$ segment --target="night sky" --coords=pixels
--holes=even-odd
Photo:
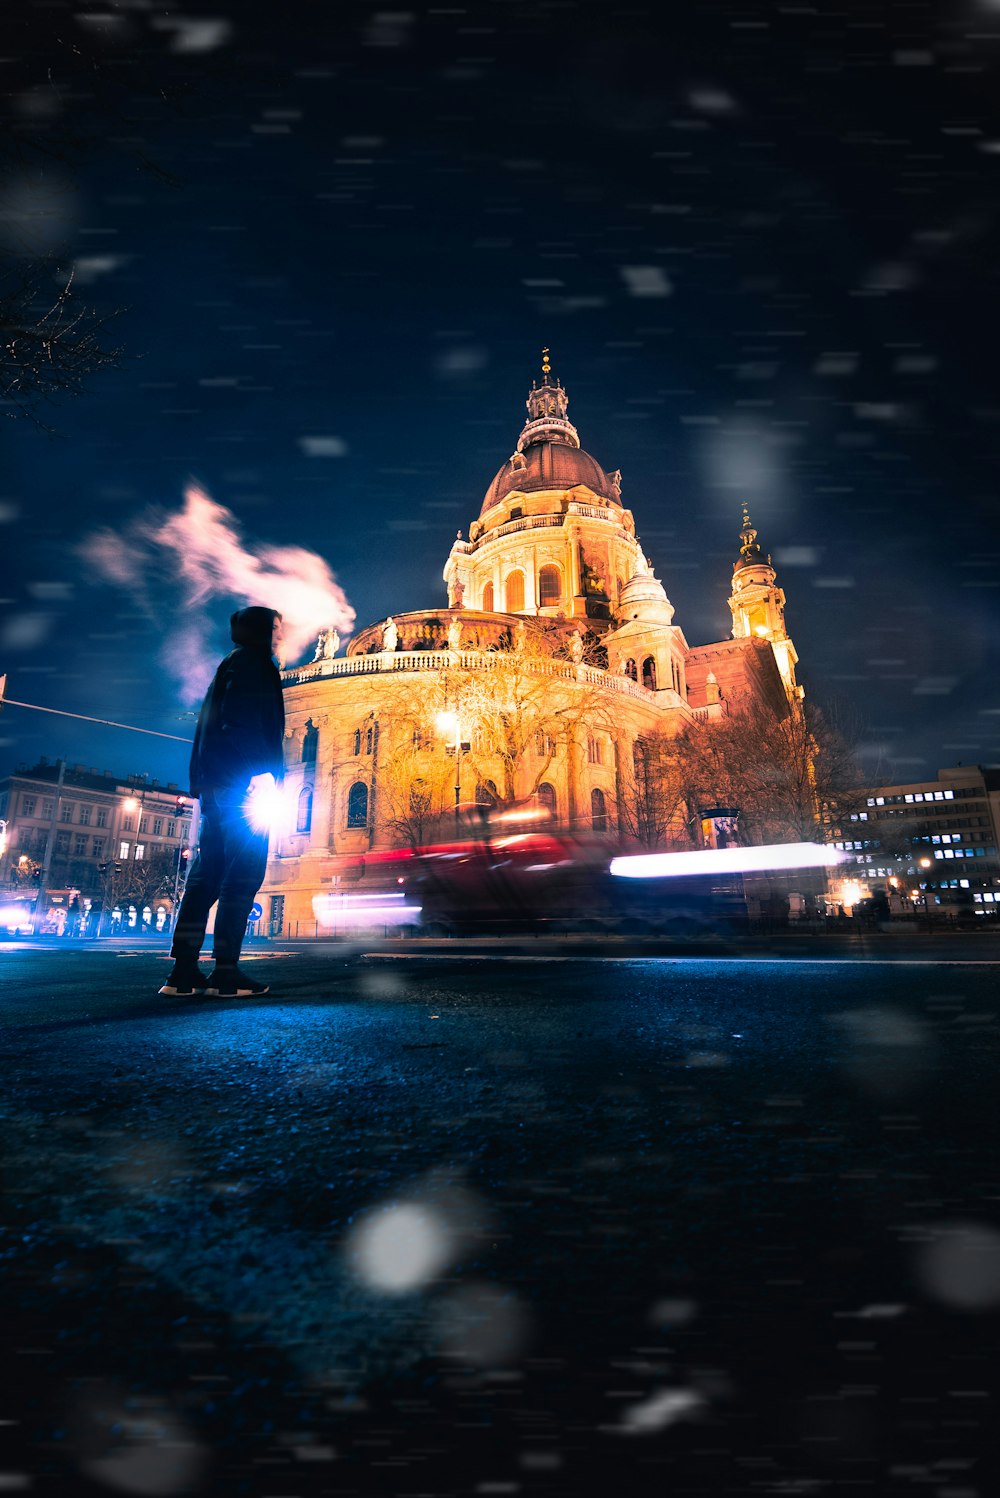
[[[144,1],[87,5],[13,2],[0,19],[3,139],[0,155],[0,268],[11,276],[30,254],[70,270],[79,304],[111,312],[123,362],[62,403],[0,423],[1,664],[11,697],[178,734],[193,732],[192,708],[163,664],[163,647],[192,614],[165,556],[128,591],[96,576],[79,555],[86,538],[111,528],[127,550],[179,509],[191,480],[232,513],[246,550],[298,546],[325,558],[363,625],[396,611],[447,604],[441,570],[457,528],[467,532],[492,476],[514,448],[542,345],[550,345],[583,446],[608,470],[622,468],[624,500],[691,645],[725,638],[742,500],[776,563],[808,697],[839,711],[879,779],[925,779],[943,765],[999,760],[998,605],[1000,2],[775,4],[740,1],[618,6],[538,0],[399,8],[228,0],[179,12]],[[9,708],[0,719],[0,772],[41,755],[183,782],[185,746]],[[228,612],[246,599],[223,591],[203,600],[211,667],[228,647]]]

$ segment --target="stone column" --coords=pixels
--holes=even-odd
[[[538,612],[537,575],[537,565],[535,549],[532,545],[525,550],[525,563],[524,567],[525,583],[525,613],[536,616]]]

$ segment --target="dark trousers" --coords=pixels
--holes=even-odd
[[[204,940],[211,905],[218,901],[214,932],[214,957],[218,966],[234,966],[238,960],[251,908],[265,873],[268,848],[268,833],[255,831],[247,821],[244,810],[246,789],[228,789],[202,793],[199,849],[189,871],[173,935],[171,954],[176,960],[196,962]]]

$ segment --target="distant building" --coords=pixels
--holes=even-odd
[[[20,767],[0,782],[0,824],[6,824],[0,843],[0,905],[9,912],[8,925],[30,908],[37,929],[64,930],[70,917],[78,921],[103,911],[102,929],[138,929],[144,924],[163,930],[172,913],[178,870],[183,884],[186,850],[190,850],[192,804],[176,785],[43,759],[33,767]]]
[[[941,769],[935,780],[877,787],[861,794],[854,809],[834,829],[836,844],[852,857],[831,882],[831,899],[849,909],[863,899],[885,897],[898,914],[908,904],[918,910],[942,908],[955,913],[964,907],[981,916],[1000,917],[1000,768],[976,765]]]
[[[633,514],[623,505],[621,471],[607,472],[583,447],[567,415],[568,397],[546,358],[527,399],[528,418],[511,453],[489,484],[465,540],[460,530],[444,566],[448,606],[397,613],[358,632],[340,657],[335,635],[321,634],[313,663],[285,672],[287,786],[291,826],[273,838],[263,893],[265,930],[311,930],[314,900],[338,886],[348,858],[401,843],[436,817],[440,827],[451,806],[532,800],[572,832],[616,830],[642,736],[719,716],[740,696],[762,702],[778,719],[798,710],[797,656],[785,623],[783,594],[746,509],[731,578],[732,639],[691,647],[638,539]]]

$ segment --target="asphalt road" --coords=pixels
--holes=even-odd
[[[149,949],[0,949],[2,1103],[0,1492],[294,1495],[636,1494],[867,1493],[992,1498],[1000,1335],[1000,1164],[996,1077],[1000,965],[973,939],[936,947],[865,945],[809,956],[606,960],[370,954],[326,946],[250,959],[275,989],[260,1001],[165,1001],[154,995],[167,961]]]

